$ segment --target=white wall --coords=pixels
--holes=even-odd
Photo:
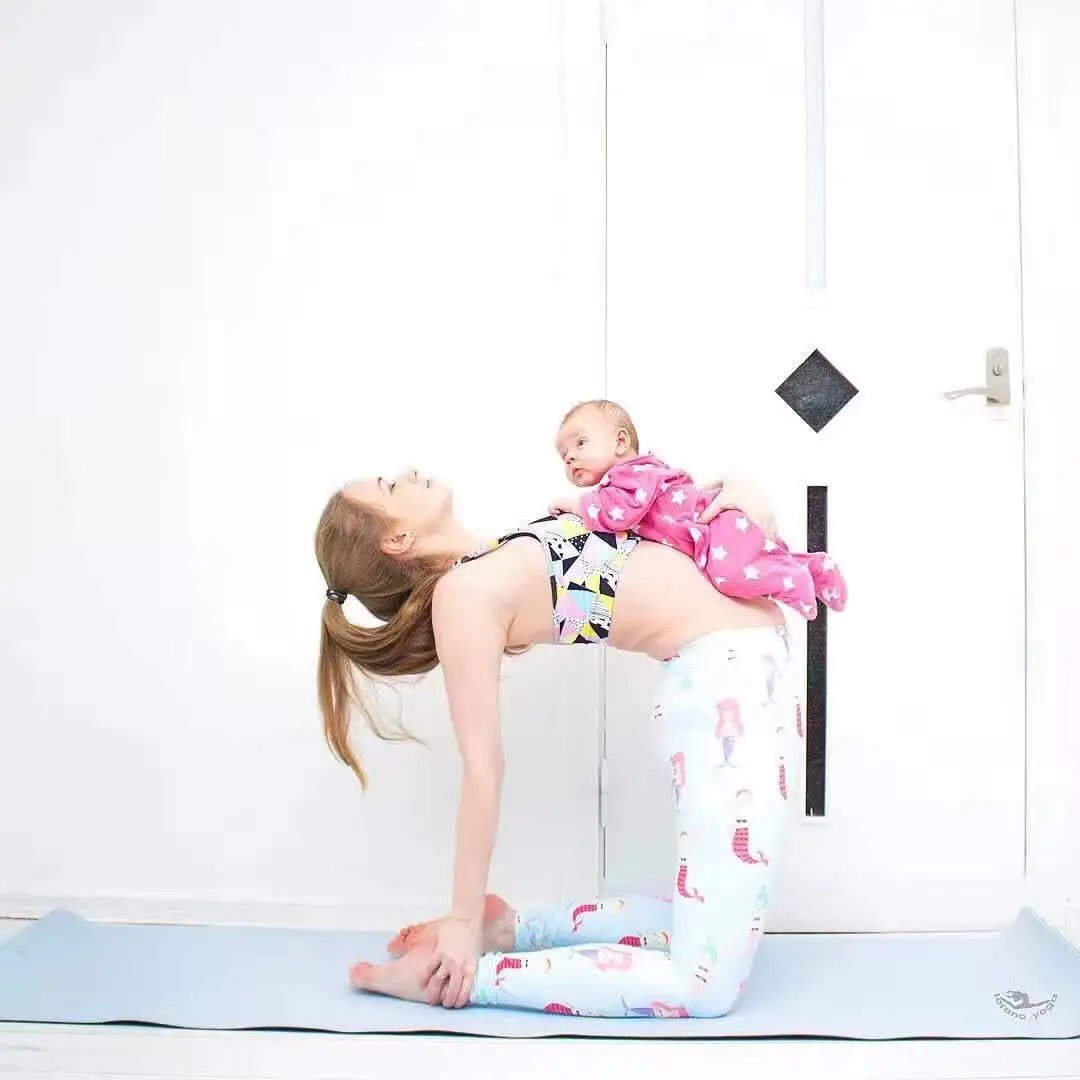
[[[1040,911],[1080,942],[1080,672],[1075,655],[1078,609],[1073,586],[1077,576],[1077,545],[1076,472],[1080,454],[1080,248],[1080,8],[1068,0],[1017,0],[1021,166],[1024,338],[1027,415],[1027,497],[1029,680],[1029,781],[1028,876]]]
[[[549,443],[567,405],[602,388],[602,64],[596,9],[559,0],[319,4],[30,0],[0,8],[0,264],[4,278],[0,642],[0,915],[69,902],[92,914],[181,915],[204,903],[396,905],[404,914],[446,905],[458,766],[436,676],[405,698],[407,718],[433,748],[367,746],[373,786],[367,799],[323,744],[313,681],[324,586],[313,556],[312,535],[325,498],[348,478],[413,464],[461,481],[457,500],[466,522],[488,533],[540,515],[563,478]],[[535,655],[509,665],[504,697],[511,765],[503,825],[518,846],[500,850],[492,883],[521,901],[574,895],[595,887],[598,655],[577,649],[571,658]]]
[[[381,4],[328,0],[299,9],[287,0],[241,6],[23,0],[0,8],[0,272],[3,276],[0,466],[5,522],[0,545],[0,914],[35,912],[62,901],[103,916],[205,915],[233,902],[272,918],[287,904],[434,910],[446,899],[456,766],[436,676],[404,696],[407,718],[433,748],[368,746],[374,787],[367,799],[323,746],[312,684],[322,588],[310,540],[324,498],[346,477],[414,462],[463,481],[458,500],[467,520],[488,531],[536,513],[560,476],[537,455],[566,402],[603,389],[601,58],[594,5],[560,1]],[[1080,744],[1071,580],[1075,531],[1068,463],[1080,460],[1078,424],[1080,112],[1080,11],[1065,0],[1017,0],[1020,70],[1029,549],[1029,872],[1041,908],[1063,926],[1080,899]],[[508,667],[505,698],[511,767],[504,821],[517,846],[501,849],[492,882],[523,900],[572,895],[595,883],[596,653],[536,654]],[[496,504],[489,490],[520,471],[520,481]]]

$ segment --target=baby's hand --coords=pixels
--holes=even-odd
[[[549,507],[549,512],[553,515],[558,515],[564,513],[577,513],[579,508],[578,500],[571,496],[561,496],[552,501]]]

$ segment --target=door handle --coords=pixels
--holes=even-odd
[[[944,397],[949,400],[971,395],[984,395],[988,404],[1007,405],[1011,402],[1008,350],[1000,348],[991,348],[986,351],[986,385],[966,388],[945,392]]]

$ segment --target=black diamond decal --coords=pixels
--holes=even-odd
[[[777,395],[806,423],[816,432],[829,423],[858,392],[857,388],[816,348],[805,361],[796,368],[776,390]]]

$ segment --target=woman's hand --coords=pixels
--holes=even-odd
[[[429,1004],[458,1009],[468,1004],[475,977],[482,944],[482,923],[481,919],[471,920],[450,916],[438,921],[438,935],[434,951],[435,967],[426,984],[425,997]]]
[[[700,519],[703,524],[708,523],[720,512],[727,509],[739,509],[752,522],[762,529],[766,536],[771,539],[777,535],[777,529],[774,510],[766,495],[755,485],[743,478],[730,478],[707,486],[705,490],[713,490],[720,489],[714,499],[702,514]]]

